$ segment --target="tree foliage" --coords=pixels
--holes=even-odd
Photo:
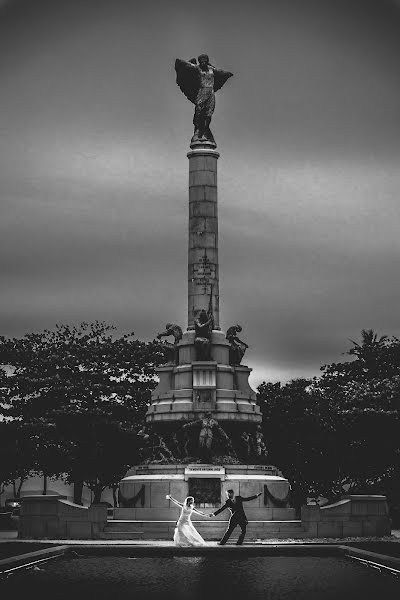
[[[354,342],[346,354],[354,360],[322,366],[322,375],[312,380],[295,380],[285,385],[264,383],[258,389],[264,420],[264,431],[271,454],[271,458],[284,472],[292,483],[295,498],[300,505],[308,494],[319,494],[333,500],[347,493],[386,493],[393,485],[400,472],[400,341],[396,338],[379,337],[371,330],[363,330],[360,343]]]
[[[97,321],[92,324],[83,323],[79,326],[59,325],[55,330],[29,334],[17,339],[0,338],[0,362],[3,366],[1,406],[6,426],[18,429],[18,439],[28,439],[33,451],[23,453],[29,458],[26,473],[35,472],[51,476],[63,474],[67,481],[73,483],[85,482],[94,492],[96,502],[100,497],[101,491],[123,475],[129,465],[135,462],[137,446],[136,433],[141,428],[150,398],[151,391],[156,385],[155,368],[164,358],[158,342],[147,343],[133,339],[133,333],[118,337],[113,336],[114,327]],[[20,476],[16,467],[13,474]]]
[[[276,464],[290,481],[292,489],[292,502],[298,508],[304,503],[311,489],[317,486],[317,482],[323,480],[328,471],[334,470],[334,465],[331,459],[332,434],[329,419],[329,415],[325,410],[325,405],[316,394],[311,391],[312,380],[298,379],[283,385],[279,383],[263,383],[258,389],[258,397],[263,417],[263,431],[268,449],[271,463]]]

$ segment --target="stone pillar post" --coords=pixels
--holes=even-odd
[[[218,251],[218,224],[217,201],[217,161],[220,154],[213,149],[206,146],[194,146],[188,154],[189,162],[189,238],[188,261],[188,329],[194,329],[194,321],[201,309],[208,310],[211,291],[215,329],[220,329],[219,322],[219,274]]]

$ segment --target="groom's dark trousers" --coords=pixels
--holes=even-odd
[[[215,516],[227,508],[231,511],[231,515],[226,532],[219,543],[223,545],[227,542],[234,529],[238,526],[242,529],[236,545],[242,545],[245,535],[248,521],[243,508],[243,502],[253,500],[257,498],[257,495],[245,498],[240,496],[235,496],[234,500],[228,499],[224,505],[214,513]]]

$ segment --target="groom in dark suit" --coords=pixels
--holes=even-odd
[[[243,502],[253,500],[262,495],[262,492],[246,498],[239,495],[235,496],[234,490],[227,490],[227,500],[223,506],[213,513],[209,515],[211,517],[216,516],[227,508],[230,510],[231,514],[227,529],[222,539],[218,544],[224,546],[237,525],[241,528],[241,532],[236,545],[242,545],[246,533],[246,529],[248,521],[243,508]]]

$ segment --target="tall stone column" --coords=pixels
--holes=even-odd
[[[188,329],[194,329],[194,322],[201,309],[208,311],[211,295],[214,320],[214,328],[219,330],[219,274],[218,251],[218,223],[217,200],[217,161],[220,155],[215,149],[205,146],[195,147],[188,153],[189,163],[189,237],[188,260]]]

